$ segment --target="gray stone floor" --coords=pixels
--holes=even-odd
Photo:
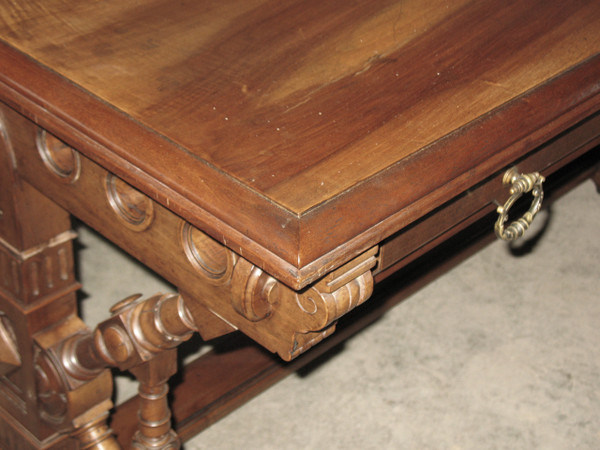
[[[405,301],[374,324],[346,342],[337,352],[307,373],[292,375],[185,444],[188,449],[600,449],[600,197],[589,180],[553,205],[545,231],[530,253],[515,257],[506,244],[496,242]],[[81,227],[80,272],[87,296],[82,302],[81,309],[89,325],[105,317],[111,303],[136,291],[148,295],[173,289],[86,229]],[[119,377],[118,399],[126,398],[135,388],[126,377]]]

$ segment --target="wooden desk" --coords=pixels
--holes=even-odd
[[[103,422],[111,405],[110,365],[132,371],[141,383],[143,428],[136,439],[147,447],[161,448],[177,441],[169,431],[165,384],[175,370],[175,348],[195,331],[208,340],[237,330],[289,361],[333,334],[339,318],[370,298],[375,284],[486,216],[510,196],[501,179],[517,163],[520,173],[538,172],[548,180],[560,169],[583,159],[585,168],[576,179],[596,174],[600,133],[600,5],[596,2],[444,2],[440,1],[302,2],[231,1],[219,2],[145,2],[48,0],[0,4],[0,237],[2,335],[2,445],[19,448],[76,445],[76,440],[93,445],[114,445]],[[180,292],[121,302],[93,334],[77,316],[69,214],[77,216],[175,285]],[[542,181],[537,175],[522,182],[533,185]]]

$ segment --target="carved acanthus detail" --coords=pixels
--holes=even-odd
[[[196,282],[187,284],[182,294],[201,335],[206,339],[238,329],[271,351],[277,353],[285,360],[292,359],[333,332],[338,318],[364,301],[371,295],[373,284],[371,270],[376,265],[378,248],[374,247],[327,275],[317,282],[299,291],[293,290],[243,257],[189,224],[181,226],[181,241],[185,255],[195,270]]]

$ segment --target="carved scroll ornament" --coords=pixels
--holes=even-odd
[[[232,305],[236,312],[260,329],[262,340],[261,344],[280,355],[284,360],[291,360],[325,338],[335,330],[335,321],[370,297],[373,289],[373,279],[371,270],[376,264],[377,248],[373,248],[327,276],[315,284],[300,291],[295,291],[283,284],[242,258],[238,259],[233,272],[231,295]],[[252,331],[253,326],[247,326],[245,332]]]

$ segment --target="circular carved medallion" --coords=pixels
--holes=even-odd
[[[81,165],[79,153],[59,139],[42,129],[39,129],[36,139],[36,144],[43,161],[47,168],[61,180],[68,183],[73,183],[78,180],[81,169]]]
[[[154,215],[154,206],[152,200],[142,193],[112,174],[108,174],[106,181],[106,190],[109,202],[114,211],[127,227],[136,231],[141,231],[147,229],[153,221]]]
[[[231,276],[235,260],[234,254],[221,244],[209,236],[186,222],[182,228],[182,241],[184,250],[188,259],[196,269],[210,281],[217,283],[221,283],[227,281]]]

